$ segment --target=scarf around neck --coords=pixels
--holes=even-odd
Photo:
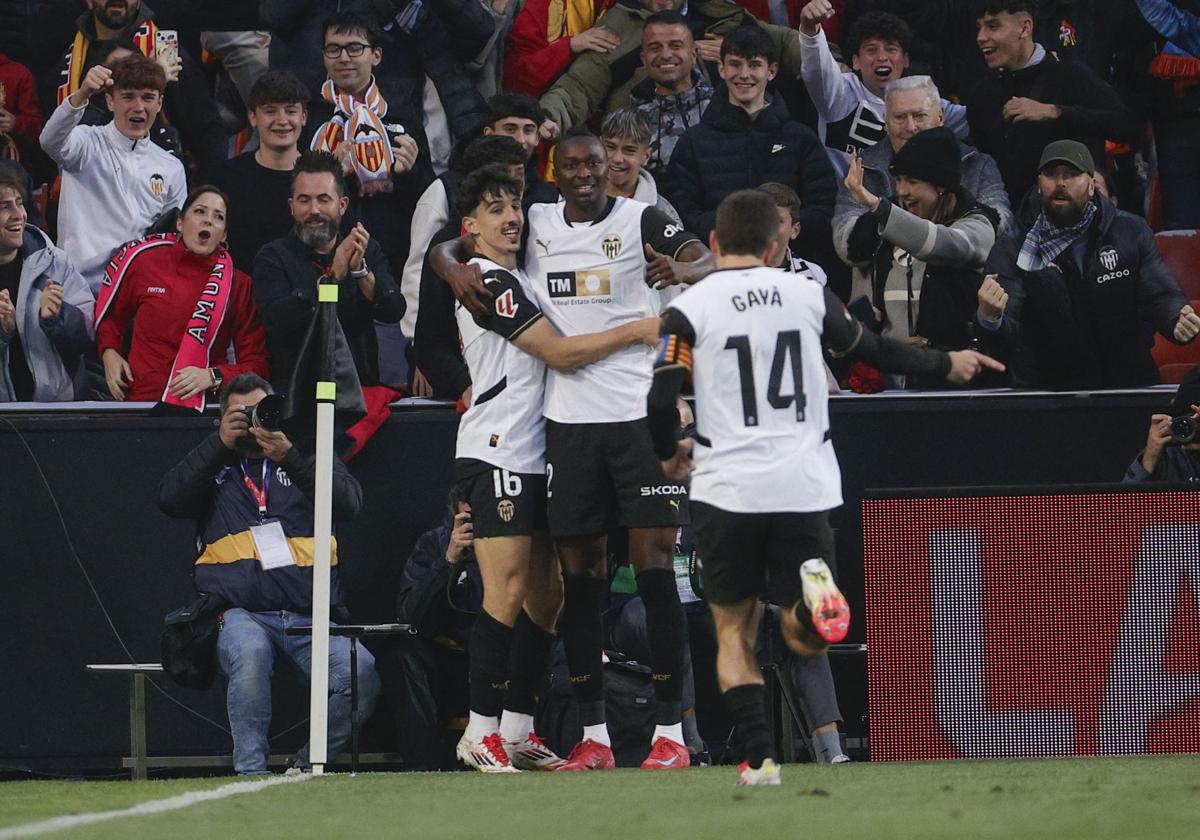
[[[1045,268],[1075,241],[1086,232],[1096,215],[1096,205],[1089,201],[1079,221],[1069,228],[1060,228],[1050,223],[1043,210],[1024,239],[1017,260],[1017,267],[1025,271],[1039,271]]]

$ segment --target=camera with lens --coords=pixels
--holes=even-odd
[[[256,405],[242,410],[252,428],[260,428],[270,432],[276,432],[281,430],[285,407],[286,397],[280,394],[272,394],[265,397]]]
[[[1200,437],[1200,420],[1190,414],[1172,417],[1169,429],[1173,444],[1188,444],[1197,442]]]

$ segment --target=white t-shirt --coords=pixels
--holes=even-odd
[[[646,243],[658,252],[674,258],[686,244],[698,240],[652,206],[624,197],[611,200],[607,210],[600,218],[588,223],[568,223],[564,216],[565,203],[536,204],[529,208],[525,268],[540,308],[563,335],[572,336],[598,332],[660,313],[660,292],[645,284]],[[635,344],[570,374],[551,370],[547,376],[545,417],[561,423],[627,422],[646,417],[645,399],[652,379],[653,349]]]
[[[697,407],[697,431],[705,443],[696,443],[690,498],[728,511],[742,513],[823,511],[842,504],[839,464],[829,435],[828,396],[821,341],[826,310],[824,289],[817,283],[805,282],[777,268],[757,267],[716,271],[678,297],[669,308],[683,315],[694,330],[692,369]]]
[[[485,283],[494,296],[487,316],[477,319],[460,303],[456,303],[455,314],[472,383],[472,404],[460,420],[455,457],[476,459],[515,473],[543,473],[545,469],[545,424],[542,416],[546,366],[541,360],[519,349],[512,341],[543,316],[541,312],[530,300],[527,282],[519,270],[510,270],[478,256],[469,262],[480,267]]]

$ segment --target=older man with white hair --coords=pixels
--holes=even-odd
[[[944,114],[938,89],[929,76],[909,76],[890,83],[884,93],[886,142],[880,142],[862,152],[863,186],[876,196],[885,197],[895,195],[895,184],[889,168],[897,152],[918,132],[944,125]],[[996,162],[989,156],[960,141],[962,157],[962,186],[982,204],[992,208],[1000,215],[1001,232],[1011,224],[1012,214],[1007,194]],[[849,264],[848,241],[857,219],[868,210],[854,199],[844,184],[840,184],[832,224],[835,247],[840,258]],[[856,266],[852,281],[852,296],[869,293],[870,277]]]

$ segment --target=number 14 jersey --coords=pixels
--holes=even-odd
[[[824,511],[842,504],[839,466],[829,434],[828,389],[822,354],[822,336],[826,307],[823,287],[768,266],[716,271],[675,299],[663,316],[672,327],[672,309],[684,316],[694,334],[691,365],[696,399],[697,430],[704,443],[697,442],[690,498],[732,512],[747,513]]]

